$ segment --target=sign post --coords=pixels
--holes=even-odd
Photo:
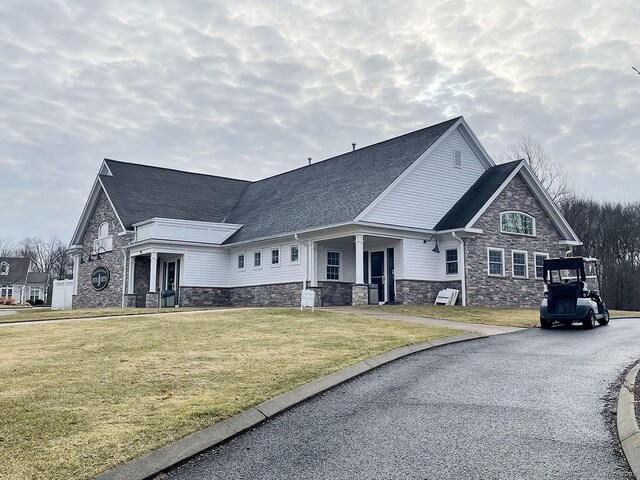
[[[300,306],[301,311],[304,310],[304,307],[311,307],[313,313],[314,312],[315,302],[315,290],[303,289],[301,297],[301,308]]]

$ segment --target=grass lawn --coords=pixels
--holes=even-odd
[[[539,308],[480,307],[472,307],[432,305],[382,305],[366,307],[374,310],[378,309],[383,312],[407,314],[424,317],[451,320],[462,322],[520,327],[531,327],[539,325]],[[628,312],[616,310],[610,310],[610,316],[640,316],[640,312]]]
[[[63,310],[51,310],[47,308],[33,307],[28,308],[18,307],[15,314],[9,315],[0,315],[0,323],[37,320],[46,320],[76,318],[84,318],[112,316],[121,316],[139,314],[151,314],[168,313],[180,311],[190,311],[211,309],[215,307],[196,307],[166,308],[161,309],[155,308],[101,308],[85,309]]]
[[[461,333],[453,330],[332,312],[301,312],[296,309],[258,309],[166,316],[152,316],[93,321],[7,326],[0,330],[0,478],[21,479],[43,478],[52,479],[87,478],[127,460],[233,415],[288,390],[382,352],[424,340]]]

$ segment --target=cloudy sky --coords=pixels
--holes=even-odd
[[[535,136],[551,155],[574,173],[573,181],[579,189],[599,199],[640,201],[640,77],[631,67],[640,67],[640,2],[633,0],[599,1],[561,0],[412,1],[338,0],[134,1],[3,0],[0,4],[0,201],[4,213],[0,225],[0,238],[56,235],[68,242],[103,157],[253,180],[303,165],[308,157],[320,160],[350,150],[352,141],[362,146],[463,114],[489,152],[496,157],[508,143],[523,135]],[[180,192],[163,192],[166,201]]]

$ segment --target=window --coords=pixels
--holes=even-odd
[[[512,250],[512,276],[519,278],[528,278],[528,255],[526,251],[522,251]]]
[[[458,168],[462,168],[462,152],[459,150],[454,150],[453,165],[454,167]]]
[[[327,253],[327,272],[326,276],[327,280],[339,280],[340,276],[340,252],[331,251]]]
[[[30,300],[35,302],[37,300],[41,299],[41,289],[38,287],[30,287]]]
[[[535,220],[532,216],[519,212],[503,212],[501,215],[501,231],[504,233],[512,233],[533,236],[535,235]]]
[[[549,254],[545,253],[535,253],[535,278],[538,279],[542,279],[543,277],[543,263],[545,259],[549,258]]]
[[[261,267],[261,253],[259,250],[258,252],[254,252],[254,258],[253,263],[254,267]]]
[[[456,275],[459,273],[458,260],[458,249],[447,249],[445,254],[446,262],[446,275]]]
[[[108,236],[109,236],[109,226],[107,222],[104,222],[100,224],[98,231],[98,238],[104,238]]]
[[[296,245],[294,245],[290,247],[290,261],[291,263],[295,263],[299,262],[299,247]]]
[[[0,275],[7,275],[9,274],[10,266],[8,263],[3,261],[3,262],[0,263]]]
[[[494,276],[504,276],[504,250],[502,249],[488,248],[488,274]]]
[[[4,285],[0,287],[0,298],[6,298],[13,297],[13,285]]]
[[[276,266],[280,264],[280,250],[281,249],[277,248],[271,250],[271,264],[272,266]]]
[[[244,269],[245,267],[245,254],[238,254],[237,261],[237,268],[240,269]]]

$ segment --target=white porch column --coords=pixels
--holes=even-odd
[[[150,293],[155,293],[156,291],[157,268],[158,254],[154,252],[155,253],[151,253],[150,275],[149,290]]]
[[[317,242],[312,242],[312,252],[311,259],[312,257],[311,282],[311,287],[318,287],[318,277],[317,273],[318,269],[317,264],[318,261]]]
[[[134,289],[135,267],[135,257],[130,255],[129,260],[129,268],[128,285],[127,292],[128,294],[132,294],[134,293]]]
[[[364,284],[364,267],[363,263],[364,245],[364,239],[363,235],[355,235],[355,254],[356,282],[357,285]]]
[[[78,282],[80,259],[81,254],[76,252],[73,256],[73,295],[77,295],[78,287]]]

